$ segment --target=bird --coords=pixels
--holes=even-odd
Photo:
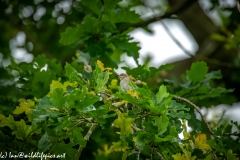
[[[131,83],[132,83],[128,75],[124,73],[121,73],[121,74],[117,76],[120,80],[120,86],[122,90],[122,91],[127,92],[128,90],[132,90],[132,87],[128,84]]]

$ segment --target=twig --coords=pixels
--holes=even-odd
[[[133,124],[132,127],[136,132],[139,131],[141,131],[141,129],[137,128],[135,124]]]
[[[143,117],[142,120],[142,129],[145,130],[144,121],[145,121],[145,117]]]
[[[122,32],[132,27],[136,27],[134,28],[140,27],[144,27],[151,23],[156,22],[156,20],[161,20],[166,18],[170,18],[173,14],[176,14],[181,12],[185,10],[195,2],[197,1],[195,0],[186,0],[180,5],[179,5],[173,9],[167,12],[163,15],[156,17],[153,18],[146,21],[142,21],[137,23],[132,24],[132,23],[126,25],[126,24],[121,25],[117,26],[117,29],[121,32]]]
[[[167,33],[170,37],[178,46],[181,50],[183,50],[184,53],[192,58],[197,59],[201,58],[208,63],[215,65],[216,65],[228,68],[234,68],[239,69],[239,67],[237,67],[233,64],[225,62],[215,59],[210,58],[203,56],[200,54],[195,54],[195,56],[192,55],[181,43],[171,32],[169,28],[167,26],[163,21],[160,21],[162,24]],[[162,20],[158,18],[160,17],[158,17],[154,16],[154,15],[153,13],[153,17],[157,20]],[[151,7],[148,6],[152,11],[154,13],[154,11]]]
[[[74,129],[82,123],[84,121],[80,121],[70,129],[67,133],[68,134]]]
[[[175,38],[175,37],[171,32],[167,26],[163,21],[160,21],[162,24],[167,33],[170,37],[179,47],[180,48],[184,51],[184,53],[191,57],[193,57],[193,55],[180,43],[178,39]]]
[[[140,156],[140,150],[138,146],[136,146],[137,155],[136,156],[136,160],[139,160]]]
[[[193,57],[193,55],[180,43],[182,42],[178,42],[180,41],[176,38],[175,37],[171,32],[169,28],[167,26],[163,21],[160,21],[162,24],[165,30],[170,37],[179,47],[180,48],[184,51],[184,53],[191,57]],[[154,14],[154,10],[150,7],[148,6],[151,10],[153,14],[153,17],[157,20],[162,20],[158,18],[160,17],[156,17]]]
[[[174,35],[171,32],[167,26],[163,21],[160,21],[162,24],[167,33],[173,41],[177,44],[179,48],[182,48],[180,49],[184,51],[183,52],[192,58],[198,59],[195,57],[199,57],[201,58],[208,63],[215,65],[216,65],[228,68],[239,68],[237,67],[233,64],[225,62],[219,60],[206,57],[199,54],[198,54],[194,56],[180,43],[178,39],[176,39]]]
[[[98,123],[92,123],[92,125],[88,131],[84,138],[85,141],[88,141],[94,129],[96,128],[97,124]],[[76,160],[78,160],[84,147],[80,145],[78,151],[77,155],[76,156]]]
[[[150,149],[150,160],[152,160],[152,157],[154,148],[152,146]]]
[[[240,138],[240,133],[234,132],[232,133],[223,133],[223,135],[230,136],[236,136]]]
[[[217,160],[216,159],[215,153],[211,152],[211,156],[213,160]]]
[[[176,96],[174,95],[173,97],[174,99],[182,101],[187,103],[195,109],[197,109],[195,110],[199,113],[202,118],[208,129],[212,136],[213,135],[215,138],[215,135],[212,131],[207,121],[201,112],[199,108],[199,106],[198,108],[195,104],[188,100],[182,97]]]
[[[239,69],[240,68],[231,63],[229,63],[215,59],[210,58],[202,56],[200,55],[202,54],[197,54],[198,57],[201,58],[208,63],[215,65],[224,67],[229,68]]]
[[[160,152],[159,152],[155,149],[156,154],[160,159],[161,160],[165,160],[163,156],[162,156]]]

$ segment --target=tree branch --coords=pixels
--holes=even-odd
[[[137,151],[136,160],[139,160],[140,156],[140,150],[138,146],[137,145],[135,150]]]
[[[150,160],[152,160],[152,157],[154,148],[152,146],[150,149]]]
[[[195,104],[188,100],[182,97],[176,96],[174,94],[173,98],[177,100],[182,101],[187,103],[195,109],[196,109],[196,110],[200,115],[202,118],[208,129],[212,136],[213,135],[215,138],[215,135],[212,131],[206,119],[201,112],[199,108],[199,106],[198,108]]]
[[[126,30],[131,27],[135,27],[136,28],[141,27],[145,27],[149,24],[153,23],[153,22],[161,20],[166,18],[170,18],[173,14],[176,14],[181,12],[187,8],[193,3],[197,0],[185,0],[185,2],[180,5],[179,5],[168,12],[167,12],[163,15],[156,17],[153,18],[146,21],[142,21],[137,23],[131,24],[133,23],[129,24],[126,24],[118,26],[118,30],[121,32],[125,31]]]
[[[67,133],[68,134],[75,128],[80,125],[83,121],[80,121],[70,129]]]
[[[191,57],[193,57],[193,55],[179,42],[171,32],[167,26],[162,20],[161,22],[162,24],[167,33],[170,37],[179,47],[181,49],[185,52],[184,53]]]
[[[161,160],[165,160],[161,153],[159,152],[155,149],[156,154],[160,159]]]
[[[240,133],[234,132],[232,133],[223,133],[223,135],[230,136],[236,136],[240,138]]]
[[[97,124],[98,123],[92,123],[92,125],[88,131],[84,138],[85,141],[89,141],[89,139],[94,129],[96,128]],[[80,145],[78,151],[77,155],[76,156],[76,160],[78,160],[84,147]]]

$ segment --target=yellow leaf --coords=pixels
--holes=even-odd
[[[15,114],[20,114],[24,112],[25,112],[25,113],[27,116],[29,121],[32,121],[33,118],[32,109],[35,108],[35,102],[31,100],[19,99],[20,104],[16,108],[13,112]]]
[[[187,140],[190,135],[187,133],[187,122],[184,118],[182,125],[183,131],[184,140]]]
[[[12,115],[10,115],[7,117],[6,117],[2,114],[0,114],[0,127],[4,127],[7,126],[11,128],[13,130],[15,126],[15,121]]]
[[[111,82],[111,84],[109,86],[110,89],[117,89],[118,86],[117,83],[118,82],[117,79],[113,79]]]
[[[175,159],[173,160],[195,160],[196,158],[196,156],[191,157],[187,157],[183,154],[179,153],[176,154],[171,156]]]
[[[124,152],[127,148],[128,150],[128,143],[124,141],[120,141],[118,142],[113,142],[112,145],[109,150],[110,152],[123,151]]]
[[[126,115],[127,117],[127,113],[119,113],[118,116],[118,120],[117,118],[114,122],[114,126],[118,128],[120,128],[120,134],[124,134],[129,135],[127,134],[133,133],[132,124],[134,121],[134,119],[132,118],[125,118]]]
[[[113,69],[108,67],[104,69],[107,70],[109,71]]]
[[[95,95],[97,94],[93,91],[89,91],[88,93],[87,91],[87,95]]]
[[[105,68],[104,69],[104,64],[99,60],[97,60],[97,64],[102,71],[109,71],[113,69],[111,68],[107,68],[109,67]],[[112,74],[110,71],[109,74]]]
[[[77,87],[77,83],[75,82],[76,83],[72,83],[68,81],[64,82],[64,84],[63,84],[59,81],[61,81],[61,78],[59,78],[58,81],[52,80],[52,83],[50,85],[50,91],[48,95],[52,93],[54,89],[58,88],[62,88],[65,93],[66,91],[68,86],[75,87]]]
[[[135,81],[135,78],[131,75],[127,76],[129,77],[131,81]]]
[[[60,110],[54,107],[48,109],[50,109],[50,110],[54,111],[58,111]]]
[[[177,153],[177,154],[171,156],[175,159],[173,160],[187,160],[184,154],[182,155],[181,153]]]
[[[113,103],[111,104],[117,107],[119,107],[128,102],[124,100],[121,100],[123,101]]]
[[[128,90],[127,93],[128,95],[129,93],[132,97],[136,97],[138,100],[138,96],[136,92],[132,90]]]
[[[107,155],[111,152],[110,151],[108,147],[108,144],[103,144],[103,150],[105,155]]]
[[[75,53],[75,55],[77,58],[81,58],[80,54],[79,53]]]
[[[174,160],[195,160],[196,158],[196,156],[191,157],[193,156],[191,156],[191,152],[184,148],[182,144],[179,144],[179,145],[182,150],[184,154],[183,155],[179,154],[182,156],[177,158],[183,158],[181,159],[175,159],[174,157]]]
[[[32,114],[32,109],[33,107],[34,109],[35,105],[34,101],[31,100],[19,99],[20,104],[16,108],[13,112],[15,114],[20,114],[24,112],[25,112],[26,115]]]
[[[97,63],[100,69],[103,71],[105,70],[104,65],[100,60],[97,60]]]
[[[211,150],[211,147],[206,143],[207,137],[206,139],[206,134],[199,134],[195,139],[195,147],[203,151],[203,153],[205,153],[209,150]]]

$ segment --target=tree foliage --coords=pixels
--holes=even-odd
[[[214,80],[222,78],[221,71],[210,71],[205,61],[194,62],[191,67],[182,77],[182,81],[166,80],[161,81],[154,85],[149,80],[162,71],[171,69],[173,66],[169,64],[163,65],[158,68],[148,67],[147,63],[138,65],[139,52],[140,48],[136,42],[132,42],[129,32],[136,28],[134,26],[124,30],[125,26],[144,22],[135,11],[130,9],[134,6],[142,5],[142,2],[129,1],[125,3],[118,0],[83,0],[74,2],[75,9],[73,14],[75,18],[72,24],[64,28],[58,35],[59,41],[62,45],[59,49],[54,45],[59,52],[61,48],[77,51],[71,54],[71,60],[62,62],[61,56],[65,57],[68,53],[57,57],[53,50],[54,59],[41,55],[36,56],[31,63],[18,63],[12,59],[11,64],[3,69],[10,78],[18,77],[18,81],[13,81],[11,85],[18,95],[1,95],[2,106],[12,106],[4,114],[0,114],[0,132],[1,136],[0,147],[2,152],[10,152],[16,154],[21,151],[27,154],[31,152],[41,152],[47,154],[64,154],[64,157],[55,158],[82,159],[171,159],[177,160],[214,159],[237,159],[240,155],[240,149],[239,137],[240,127],[236,121],[226,124],[221,124],[214,128],[206,119],[198,106],[204,106],[208,107],[214,104],[220,104],[219,96],[231,93],[234,89],[228,89],[217,85]],[[123,67],[133,81],[132,90],[122,91],[114,70],[120,62],[120,56],[124,53],[133,58],[138,66],[134,69]],[[193,131],[189,133],[187,126],[191,127]],[[16,107],[12,104],[19,98]],[[237,132],[232,133],[233,127],[237,128]],[[183,139],[178,135],[183,134]]]

